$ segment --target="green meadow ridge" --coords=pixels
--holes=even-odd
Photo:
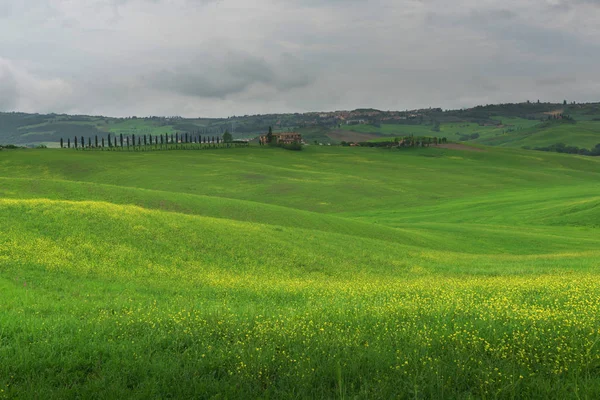
[[[207,137],[221,137],[227,131],[232,133],[234,139],[254,139],[272,127],[277,131],[298,131],[308,143],[336,144],[341,143],[388,141],[398,137],[445,137],[450,141],[475,143],[490,146],[538,149],[552,151],[584,154],[592,151],[600,142],[600,103],[579,104],[525,102],[480,106],[459,110],[444,110],[437,108],[401,111],[384,111],[372,109],[361,109],[346,111],[234,116],[226,118],[137,117],[117,118],[98,116],[51,114],[0,113],[0,144],[58,147],[61,137],[65,141],[79,136],[106,138],[110,136],[153,136],[186,134]]]
[[[600,394],[600,223],[600,158],[498,147],[409,148],[398,151],[364,147],[308,146],[300,153],[265,146],[195,151],[71,151],[55,149],[8,149],[0,152],[0,398],[425,398],[597,398]]]

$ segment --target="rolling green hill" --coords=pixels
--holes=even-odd
[[[546,147],[554,144],[561,143],[591,149],[600,143],[600,122],[596,121],[579,121],[575,124],[539,124],[514,132],[510,132],[500,135],[483,137],[474,141],[481,144],[490,145],[497,145],[509,147]]]
[[[600,391],[600,288],[598,270],[600,259],[600,159],[506,148],[465,151],[437,148],[396,150],[310,146],[301,152],[255,147],[224,150],[144,152],[78,152],[71,150],[3,150],[0,159],[0,398],[164,398],[168,397],[277,398],[535,398],[594,398]]]
[[[379,127],[371,125],[363,125],[345,126],[341,129],[346,132],[346,139],[351,141],[353,132],[373,135],[369,140],[386,141],[393,137],[414,136],[445,137],[450,141],[476,143],[491,146],[496,146],[520,148],[528,148],[545,147],[560,143],[568,145],[591,149],[600,143],[600,121],[590,121],[582,120],[574,124],[558,123],[544,123],[540,121],[512,118],[496,117],[499,125],[482,125],[466,122],[440,124],[440,131],[433,131],[431,125],[402,125],[384,124]]]
[[[0,113],[0,144],[12,144],[33,146],[41,144],[57,148],[60,138],[87,137],[115,135],[155,135],[187,132],[210,136],[221,136],[227,129],[236,138],[251,139],[263,134],[271,127],[276,131],[299,131],[307,143],[337,144],[343,142],[364,142],[374,140],[386,141],[393,137],[414,136],[444,137],[453,142],[471,142],[485,145],[521,148],[547,147],[561,143],[590,150],[600,143],[600,104],[517,103],[480,106],[462,110],[444,110],[432,108],[408,111],[383,111],[371,109],[317,113],[306,113],[233,116],[226,118],[139,117],[119,118],[96,116],[49,114]],[[574,123],[548,122],[548,116],[561,114],[573,117]]]

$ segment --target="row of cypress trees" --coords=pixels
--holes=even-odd
[[[119,136],[108,134],[106,142],[104,136],[99,139],[96,134],[93,141],[91,137],[87,137],[87,143],[84,136],[79,137],[75,136],[72,141],[68,137],[66,143],[62,137],[60,141],[60,148],[91,149],[122,149],[135,150],[139,149],[143,150],[148,148],[153,149],[176,149],[193,148],[193,144],[208,146],[219,147],[225,145],[229,148],[233,143],[236,147],[245,143],[233,142],[230,138],[227,142],[218,136],[208,136],[194,135],[187,133],[174,133],[176,134],[145,135],[138,135],[132,134],[132,136],[120,134]]]

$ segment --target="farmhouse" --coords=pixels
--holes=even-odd
[[[273,133],[273,137],[276,143],[283,144],[300,143],[302,142],[302,138],[301,134],[293,132],[286,133]],[[267,144],[267,135],[262,135],[259,139],[261,144]]]

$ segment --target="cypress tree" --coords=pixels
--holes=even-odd
[[[103,149],[105,147],[104,138],[101,138],[101,143]]]
[[[136,142],[135,139],[135,134],[132,134],[132,143],[134,147],[134,151],[135,149]]]
[[[144,133],[144,146],[147,146],[147,137]]]
[[[61,136],[60,141],[60,147],[63,148],[64,142],[63,144],[63,139]]]
[[[142,147],[141,146],[141,138],[142,137],[138,136],[138,146]]]
[[[179,141],[179,136],[177,132],[175,135],[175,143],[177,144]]]
[[[108,139],[108,147],[111,148],[112,146],[112,142],[111,137],[109,132],[107,139]]]
[[[85,148],[85,141],[83,136],[81,136],[81,147],[84,148]]]
[[[91,142],[91,137],[88,137],[88,148],[91,148],[92,147]]]
[[[97,149],[98,145],[98,137],[99,136],[95,135],[95,146]]]
[[[189,143],[188,140],[188,134],[186,131],[185,136],[185,143]]]
[[[272,128],[270,125],[269,128],[266,140],[269,145],[273,140],[273,135]]]
[[[70,138],[68,138],[67,145],[67,146],[70,150],[71,147]]]
[[[75,136],[74,141],[74,146],[76,150],[78,147],[78,141],[77,136]]]
[[[171,143],[174,143],[174,137],[172,133],[171,136]]]

